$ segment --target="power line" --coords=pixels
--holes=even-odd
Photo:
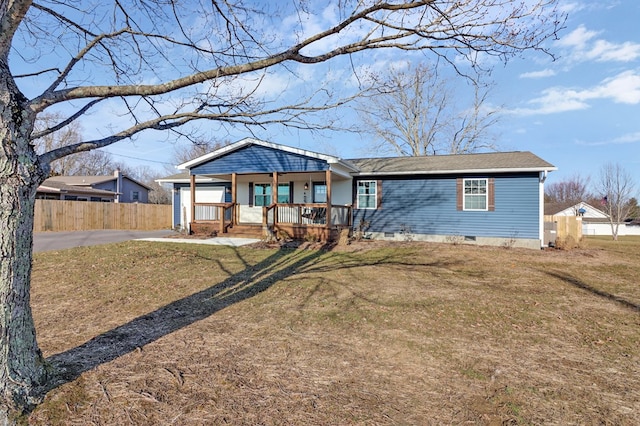
[[[108,151],[104,151],[106,152],[110,155],[131,159],[148,162],[166,165],[174,166],[175,164],[167,162],[160,161],[147,159],[120,154],[116,154]]]

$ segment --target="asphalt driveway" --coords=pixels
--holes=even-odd
[[[93,230],[91,231],[53,232],[42,232],[34,233],[34,252],[50,251],[83,246],[90,246],[111,243],[123,242],[128,240],[148,238],[159,238],[177,234],[171,230],[145,231],[119,230]]]

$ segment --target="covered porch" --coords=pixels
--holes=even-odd
[[[190,193],[195,194],[190,201],[190,229],[192,233],[200,234],[233,235],[302,239],[325,241],[336,239],[342,229],[351,229],[352,222],[351,187],[352,183],[350,175],[329,170],[308,172],[275,171],[268,173],[233,173],[222,175],[206,175],[220,182],[226,182],[223,195],[220,190],[213,197],[199,196],[200,191],[196,183],[197,174],[190,174]]]
[[[180,213],[182,225],[187,223],[191,232],[222,235],[231,234],[257,237],[308,238],[326,241],[335,238],[340,230],[351,227],[352,217],[352,173],[357,171],[355,166],[337,157],[250,138],[246,138],[178,166],[189,173],[189,187],[180,188],[179,200],[185,211]]]

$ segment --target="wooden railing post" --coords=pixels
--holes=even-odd
[[[331,197],[332,192],[331,169],[326,170],[326,179],[325,177],[327,187],[326,198],[326,205],[327,203],[326,212],[326,227],[329,234],[331,227],[331,218],[332,214],[331,209],[332,204]]]
[[[231,217],[231,226],[233,226],[239,222],[238,212],[240,210],[235,208],[237,204],[237,174],[232,172],[231,179],[231,193],[232,197],[231,201],[234,206],[233,207]]]
[[[274,212],[274,224],[275,226],[278,222],[278,210],[277,206],[278,200],[278,174],[277,172],[273,172],[272,185],[272,200],[270,204],[275,205]]]
[[[225,232],[225,207],[223,206],[219,206],[218,209],[220,227],[219,228],[219,233],[222,234]]]
[[[190,181],[191,203],[191,223],[195,222],[196,207],[195,202],[196,202],[195,185],[195,175],[190,174]],[[191,232],[191,227],[189,224],[189,229]]]

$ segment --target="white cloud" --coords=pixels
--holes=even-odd
[[[590,102],[598,100],[609,100],[615,103],[635,105],[640,103],[640,73],[636,71],[625,71],[614,77],[603,80],[600,84],[594,87],[580,90],[573,88],[555,87],[544,90],[540,97],[527,102],[534,107],[511,110],[512,114],[523,115],[548,114],[587,109],[591,106]]]
[[[585,28],[584,25],[580,25],[579,27],[572,31],[567,35],[559,39],[556,44],[561,47],[566,47],[573,48],[584,49],[588,42],[599,34],[595,31],[590,31]]]
[[[529,78],[533,79],[549,77],[557,75],[555,71],[551,69],[544,69],[544,70],[528,72],[520,74],[519,78]]]
[[[585,9],[586,6],[582,3],[576,2],[569,2],[571,3],[566,3],[558,5],[560,11],[566,13],[575,13],[581,10]]]
[[[614,77],[604,80],[600,86],[586,92],[594,99],[601,99],[608,98],[617,103],[631,104],[635,105],[640,103],[640,73],[632,71],[626,71]]]
[[[596,61],[599,62],[629,62],[640,58],[640,44],[634,42],[628,41],[621,43],[615,43],[599,38],[600,32],[589,30],[583,25],[580,26],[556,42],[557,46],[570,50],[565,56],[572,62]]]
[[[593,146],[614,145],[618,145],[638,143],[640,142],[640,131],[630,133],[608,140],[592,142],[588,142],[580,140],[576,141],[576,144],[586,146]]]
[[[640,57],[640,44],[637,43],[627,42],[620,44],[615,44],[602,40],[597,40],[594,44],[592,48],[587,54],[587,58],[602,62],[614,61],[619,62],[628,62],[636,60]]]

